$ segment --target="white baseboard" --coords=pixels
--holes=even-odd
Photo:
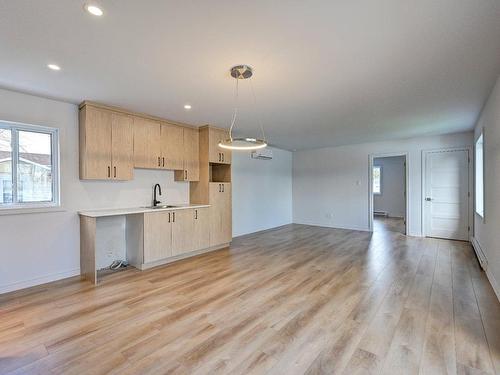
[[[488,268],[488,262],[486,256],[483,251],[480,245],[480,244],[474,236],[471,236],[470,241],[475,252],[479,260],[480,266],[485,272]]]
[[[6,293],[46,283],[51,282],[70,277],[76,276],[80,274],[80,269],[72,269],[74,270],[65,271],[44,276],[27,280],[25,280],[9,284],[0,285],[0,294]]]
[[[500,285],[496,280],[493,275],[490,271],[491,270],[487,269],[486,272],[487,277],[496,295],[498,300],[500,301]]]
[[[294,221],[294,224],[306,225],[322,227],[330,228],[335,229],[342,229],[358,231],[365,231],[369,232],[370,231],[368,228],[364,227],[355,227],[337,226],[325,223],[306,222],[302,221],[303,222],[298,221]]]
[[[495,278],[488,266],[488,260],[478,240],[473,236],[471,236],[470,241],[477,256],[481,267],[485,272],[489,282],[493,289],[496,295],[498,300],[500,301],[500,285]]]

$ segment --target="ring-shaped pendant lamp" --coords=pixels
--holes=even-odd
[[[222,141],[217,145],[220,147],[226,149],[238,151],[244,151],[261,149],[266,147],[267,143],[261,121],[260,124],[262,135],[261,139],[250,137],[233,137],[233,129],[236,121],[238,109],[237,110],[238,96],[238,84],[239,80],[248,79],[253,75],[252,68],[246,65],[238,65],[231,68],[230,72],[232,77],[236,79],[235,102],[236,103],[230,128],[229,133],[229,138]],[[249,79],[251,87],[254,100],[254,104],[256,104],[256,99],[251,82]]]

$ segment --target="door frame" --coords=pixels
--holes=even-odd
[[[405,213],[405,234],[408,235],[410,218],[409,215],[409,192],[410,186],[409,181],[409,156],[408,152],[401,152],[379,153],[369,154],[368,173],[368,199],[369,203],[368,208],[368,215],[369,231],[373,232],[373,213],[374,209],[373,198],[373,160],[376,158],[388,157],[403,156],[405,157]]]
[[[422,168],[421,173],[421,219],[422,237],[427,237],[426,219],[425,200],[425,188],[427,168],[426,160],[428,154],[432,153],[441,152],[466,151],[468,152],[468,193],[469,191],[467,207],[468,205],[468,228],[469,226],[468,237],[470,238],[474,232],[473,210],[471,203],[473,202],[474,193],[473,188],[473,175],[471,167],[473,164],[473,150],[472,146],[464,146],[462,147],[453,147],[422,150],[421,159],[421,164]]]

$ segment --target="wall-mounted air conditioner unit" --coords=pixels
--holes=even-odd
[[[252,150],[251,156],[253,159],[257,159],[270,160],[273,158],[273,154],[271,149],[267,148],[263,148],[265,149],[261,149],[253,151]]]

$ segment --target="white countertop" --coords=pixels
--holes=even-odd
[[[78,214],[82,216],[91,217],[95,218],[100,217],[114,216],[134,214],[146,213],[162,211],[169,211],[187,209],[192,209],[199,208],[210,207],[210,205],[174,205],[177,207],[164,208],[158,209],[154,209],[146,207],[125,208],[111,209],[103,209],[89,210],[79,211]]]

